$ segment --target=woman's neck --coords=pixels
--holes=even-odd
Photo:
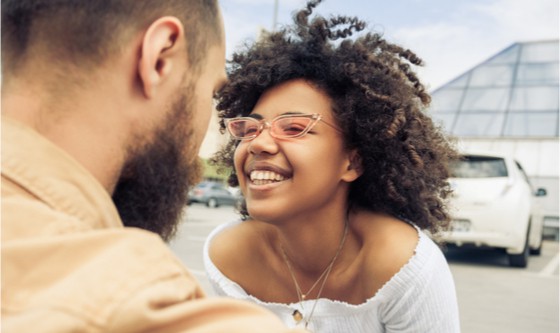
[[[282,221],[282,223],[275,223],[277,232],[275,240],[270,243],[275,247],[274,251],[284,259],[288,260],[295,273],[302,281],[307,279],[312,280],[317,278],[326,268],[331,263],[338,251],[340,256],[351,241],[347,239],[342,243],[345,232],[345,228],[348,222],[346,210],[341,209],[339,210],[313,214],[296,218],[292,218],[288,221]],[[346,235],[346,238],[351,238],[352,235]],[[350,234],[350,226],[347,232]]]

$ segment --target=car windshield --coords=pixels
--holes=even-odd
[[[497,157],[475,156],[464,156],[460,161],[456,162],[451,165],[451,176],[457,178],[484,178],[503,177],[507,177],[508,173],[504,159]]]

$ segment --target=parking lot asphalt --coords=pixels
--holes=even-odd
[[[461,319],[461,328],[463,333],[527,333],[559,333],[559,245],[557,241],[547,240],[543,244],[542,255],[531,257],[527,268],[511,268],[503,251],[491,250],[448,248],[445,253],[455,280]],[[204,290],[212,297],[213,292],[204,272],[202,257],[202,247],[207,236],[217,225],[238,219],[231,206],[208,208],[204,205],[192,204],[186,211],[184,220],[180,226],[177,236],[170,244],[170,248],[187,266],[200,282]]]

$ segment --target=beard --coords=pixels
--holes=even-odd
[[[120,178],[117,183],[112,197],[124,225],[128,227],[136,227],[157,233],[166,241],[171,240],[175,234],[187,202],[188,188],[200,181],[202,167],[198,157],[192,125],[190,125],[194,109],[193,96],[194,96],[192,83],[175,99],[171,106],[171,111],[161,127],[157,129],[153,140],[141,148],[129,149],[129,159],[125,164]]]

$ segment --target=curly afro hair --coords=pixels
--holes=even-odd
[[[356,149],[361,158],[363,174],[350,185],[348,201],[350,205],[384,213],[413,222],[421,228],[435,233],[449,224],[445,198],[450,194],[448,164],[457,157],[454,146],[425,113],[431,99],[410,65],[422,65],[422,61],[411,51],[390,43],[374,32],[360,33],[367,25],[356,17],[337,16],[327,19],[318,15],[309,20],[313,10],[322,0],[313,0],[293,16],[295,24],[265,35],[252,45],[246,45],[244,50],[235,53],[227,68],[230,82],[217,96],[221,130],[225,131],[224,119],[248,115],[260,97],[268,89],[291,79],[304,79],[331,96],[333,107],[332,112],[344,134],[345,145],[349,149]],[[237,142],[231,141],[212,158],[214,163],[233,169],[233,156]],[[228,181],[231,186],[238,186],[237,177],[233,170]]]

